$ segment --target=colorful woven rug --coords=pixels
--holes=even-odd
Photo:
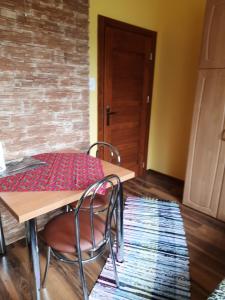
[[[117,264],[120,285],[119,289],[115,287],[114,276],[110,257],[107,261],[100,276],[91,293],[90,300],[123,300],[128,299],[132,300],[151,299],[190,299],[189,259],[183,223],[178,204],[154,199],[149,199],[129,197],[126,201],[124,213],[124,235],[125,239],[124,250],[124,262]]]
[[[225,298],[225,279],[224,279],[215,290],[208,298],[208,300],[224,300]]]

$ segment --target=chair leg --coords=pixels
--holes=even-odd
[[[83,292],[84,300],[88,300],[89,299],[87,287],[85,278],[84,273],[82,261],[79,257],[79,268],[80,278],[82,286]]]
[[[46,281],[47,273],[49,268],[51,256],[51,247],[48,246],[47,249],[46,261],[46,265],[43,279],[42,284],[42,288],[45,288],[46,286]]]
[[[0,215],[0,255],[6,255],[6,248],[4,235],[2,223],[1,218],[1,213]]]
[[[113,244],[111,236],[111,235],[110,233],[109,244],[111,257],[113,266],[115,279],[116,283],[116,286],[119,288],[120,287],[119,282],[119,280],[116,266],[114,253],[113,252]]]
[[[67,213],[71,211],[69,210],[71,210],[69,205],[66,205],[64,209],[64,211]]]
[[[116,211],[114,211],[113,214],[113,220],[115,228],[116,228],[117,224],[117,218]]]

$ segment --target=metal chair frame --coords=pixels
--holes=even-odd
[[[116,268],[115,257],[113,251],[112,228],[112,221],[115,209],[117,208],[118,203],[122,187],[120,180],[118,176],[113,174],[105,177],[101,180],[89,186],[83,194],[80,199],[77,203],[76,207],[71,209],[74,213],[75,236],[76,244],[76,251],[75,255],[77,258],[73,260],[68,258],[64,255],[58,251],[54,249],[49,246],[47,248],[47,254],[46,265],[42,285],[44,288],[49,267],[51,256],[51,254],[57,259],[65,263],[73,264],[78,263],[79,267],[80,277],[83,291],[84,299],[89,300],[87,287],[83,268],[83,264],[94,260],[102,254],[108,245],[109,245],[112,261],[116,285],[119,287],[119,281],[117,272]],[[96,194],[103,188],[106,188],[110,190],[109,197],[109,201],[108,206],[106,212],[105,226],[103,238],[97,246],[95,239],[94,228],[94,221],[96,210],[93,205]],[[82,202],[88,197],[90,200],[90,207],[85,213],[89,214],[90,218],[91,230],[91,241],[92,247],[88,250],[89,258],[85,259],[82,258],[82,252],[80,244],[80,229],[79,214],[82,210]],[[67,212],[63,213],[66,214]]]
[[[91,155],[91,150],[92,150],[96,147],[97,147],[96,152],[96,157],[100,156],[99,155],[99,151],[102,149],[107,148],[109,151],[111,158],[112,162],[114,157],[116,161],[117,166],[121,164],[121,159],[120,154],[117,148],[109,143],[101,141],[100,141],[92,144],[88,149],[86,153],[87,155]],[[65,212],[69,212],[70,210],[70,206],[68,205],[66,205],[64,210]],[[105,208],[98,212],[100,213],[105,211]],[[85,210],[88,208],[82,208]],[[115,217],[114,220],[115,222]]]
[[[112,161],[114,157],[118,166],[119,165],[121,164],[121,159],[120,154],[117,148],[109,143],[103,141],[99,141],[91,145],[87,151],[87,154],[90,155],[91,149],[92,151],[94,147],[97,147],[96,152],[96,156],[98,157],[99,150],[102,149],[107,148],[109,150]]]
[[[90,155],[92,149],[93,150],[96,146],[96,157],[100,156],[99,155],[99,152],[102,148],[104,151],[105,147],[109,152],[111,157],[111,162],[113,162],[114,157],[116,161],[117,166],[121,164],[121,157],[119,152],[117,148],[111,144],[103,141],[99,141],[94,143],[88,148],[88,149],[86,153],[88,154],[86,155]],[[99,209],[97,213],[100,213],[105,211],[105,210],[104,206],[101,210]],[[114,222],[116,225],[116,214],[114,214]]]

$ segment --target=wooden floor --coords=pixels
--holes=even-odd
[[[206,299],[216,286],[225,276],[225,223],[217,221],[213,219],[181,205],[181,209],[184,221],[190,256],[190,266],[192,289],[192,299],[197,300]],[[7,256],[0,258],[0,300],[14,300],[31,299],[30,292],[30,269],[26,247],[24,241],[20,241],[7,247]],[[78,271],[77,267],[65,264],[53,260],[48,275],[47,288],[42,290],[42,298],[45,300],[59,300],[82,299],[82,295],[78,275]],[[123,186],[126,194],[143,196],[161,198],[180,202],[182,198],[183,182],[152,172],[148,172],[144,176],[136,178],[128,182]],[[85,268],[89,291],[91,289],[104,263],[104,259],[101,258],[95,263],[88,264]],[[43,270],[45,261],[45,247],[40,240],[41,266]]]

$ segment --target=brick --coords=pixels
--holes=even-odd
[[[0,11],[0,15],[4,17],[12,19],[16,19],[17,17],[16,11],[10,10],[11,9],[1,8]]]
[[[28,155],[59,150],[65,148],[72,148],[86,151],[89,145],[89,101],[88,78],[89,74],[88,49],[88,0],[28,0],[24,1],[14,0],[0,0],[0,38],[1,42],[0,57],[0,139],[4,144],[6,160]],[[18,227],[13,218],[1,207],[7,244],[24,236],[23,226]],[[37,220],[40,227],[47,221],[50,216],[46,216]]]
[[[11,0],[0,0],[0,37],[1,41],[0,58],[0,83],[1,87],[0,94],[0,138],[4,143],[7,154],[10,157],[47,151],[51,149],[60,149],[65,147],[79,149],[87,148],[89,141],[88,112],[88,0],[50,0],[46,1],[38,0],[27,0],[24,7],[23,1]]]

